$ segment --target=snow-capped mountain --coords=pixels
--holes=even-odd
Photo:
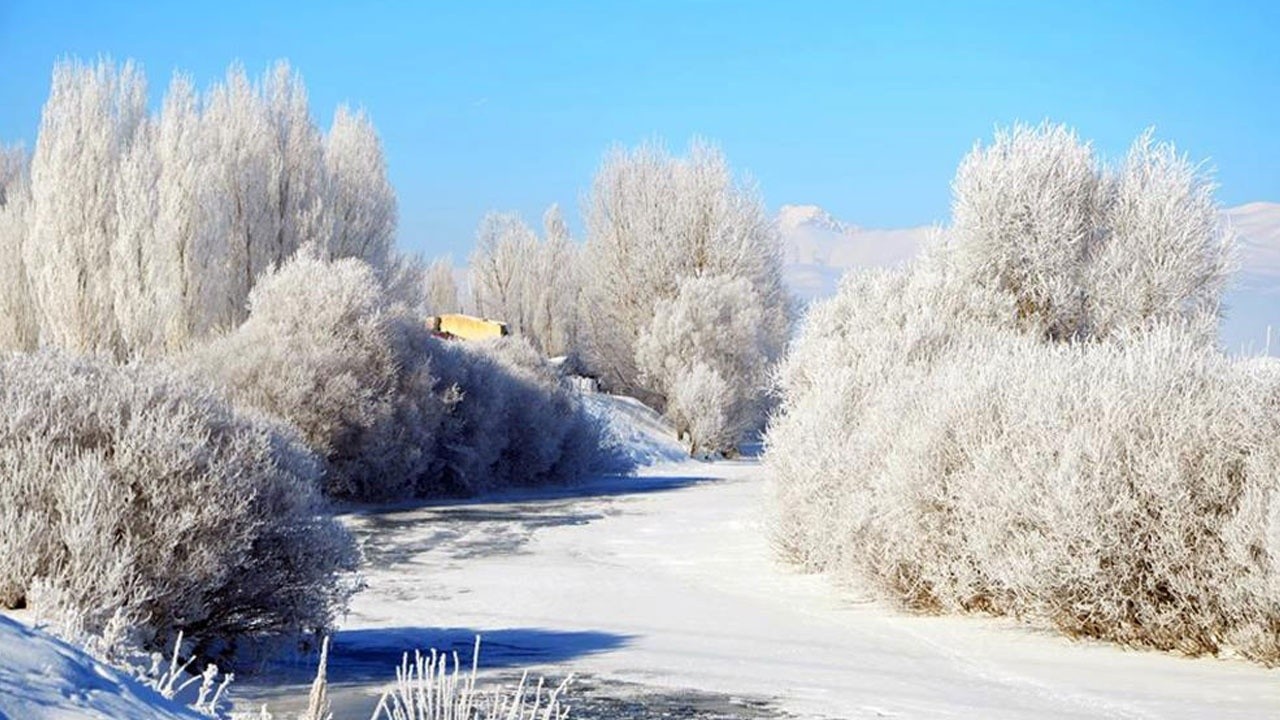
[[[803,302],[834,295],[843,272],[852,269],[898,266],[914,256],[936,229],[928,226],[904,229],[868,230],[838,220],[821,208],[813,205],[785,205],[780,210],[776,221],[782,236],[784,249],[784,278],[794,294]],[[1236,231],[1238,270],[1226,294],[1226,314],[1222,327],[1222,343],[1228,351],[1260,352],[1267,347],[1268,326],[1274,329],[1270,352],[1280,355],[1280,203],[1255,202],[1223,210],[1223,220]]]
[[[1280,203],[1255,202],[1224,210],[1224,220],[1236,231],[1238,270],[1225,296],[1226,311],[1221,334],[1224,346],[1230,351],[1253,353],[1268,351],[1273,355],[1280,355]]]
[[[1260,284],[1273,291],[1280,291],[1276,284],[1280,281],[1280,203],[1255,202],[1224,210],[1223,218],[1237,232],[1240,267],[1241,284]]]
[[[784,275],[789,288],[803,301],[832,296],[835,292],[841,275],[849,268],[892,267],[903,263],[915,255],[934,229],[930,227],[883,230],[869,230],[841,222],[819,207],[812,205],[786,205],[781,208],[776,221],[783,238],[784,254]]]

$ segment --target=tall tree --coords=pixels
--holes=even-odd
[[[22,147],[0,147],[0,349],[17,350],[29,350],[35,347],[38,338],[23,254],[27,243],[30,200],[29,173],[29,157]]]
[[[115,191],[120,169],[146,113],[146,86],[141,71],[130,62],[120,66],[105,61],[91,66],[72,61],[55,66],[50,97],[45,105],[31,166],[31,210],[28,241],[24,254],[36,317],[41,328],[42,341],[77,352],[118,352],[121,342],[115,321],[110,276],[111,250],[119,228]]]
[[[674,157],[655,144],[610,153],[595,176],[585,209],[588,235],[584,263],[586,305],[593,308],[584,321],[590,362],[610,387],[634,395],[663,410],[671,399],[671,387],[657,379],[664,376],[659,368],[645,368],[637,359],[637,341],[652,321],[659,303],[676,300],[685,279],[716,276],[744,280],[749,295],[740,300],[755,303],[762,309],[759,354],[768,364],[778,357],[787,339],[790,317],[790,301],[782,283],[780,240],[754,187],[735,178],[720,150],[695,142],[686,157]],[[695,332],[692,327],[674,332]]]
[[[362,258],[379,268],[386,262],[393,244],[397,222],[396,196],[388,178],[383,150],[375,129],[367,115],[362,111],[353,113],[345,106],[339,106],[325,140],[324,159],[328,180],[325,210],[328,215],[329,231],[328,253],[331,258],[354,257]]]

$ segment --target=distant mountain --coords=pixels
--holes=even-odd
[[[781,208],[776,221],[782,235],[784,250],[784,277],[792,292],[804,302],[834,295],[843,272],[852,269],[899,266],[915,256],[935,229],[929,226],[904,229],[868,230],[836,219],[820,207],[811,205],[786,205]],[[1238,234],[1238,270],[1226,294],[1227,314],[1222,326],[1222,342],[1229,351],[1260,352],[1266,347],[1268,327],[1272,327],[1274,335],[1270,349],[1272,355],[1280,354],[1280,203],[1256,202],[1224,210],[1222,216]]]
[[[803,302],[834,295],[843,272],[853,268],[890,267],[902,264],[915,255],[933,231],[932,227],[883,230],[867,230],[838,221],[820,207],[812,205],[786,205],[780,209],[777,221],[784,243],[784,278],[791,289]]]
[[[1225,296],[1226,310],[1221,333],[1224,346],[1232,352],[1258,353],[1268,349],[1268,337],[1270,333],[1270,355],[1280,355],[1280,203],[1255,202],[1224,210],[1224,220],[1236,231],[1238,238],[1238,270]]]

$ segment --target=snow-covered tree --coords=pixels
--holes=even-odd
[[[1275,624],[1280,621],[1280,536],[1275,532],[1280,374],[1274,364],[1228,358],[1214,347],[1214,323],[1229,244],[1216,220],[1210,184],[1183,156],[1143,135],[1120,166],[1107,168],[1067,129],[1047,125],[999,133],[993,146],[975,148],[957,173],[953,222],[945,238],[905,269],[851,274],[833,299],[813,305],[777,377],[783,401],[768,430],[766,459],[773,476],[773,543],[786,557],[810,569],[854,574],[914,608],[1011,614],[1081,635],[1192,653],[1231,650],[1270,664],[1280,660]]]
[[[361,258],[379,268],[387,262],[394,239],[397,220],[396,197],[386,173],[386,165],[380,141],[371,121],[364,112],[352,112],[345,106],[340,106],[335,114],[332,125],[324,141],[324,161],[328,179],[328,187],[324,206],[331,224],[326,250],[333,258],[352,257]]]
[[[155,291],[162,315],[163,344],[154,351],[175,351],[185,346],[191,337],[207,333],[216,326],[224,303],[230,243],[236,241],[229,236],[229,215],[224,213],[222,169],[213,156],[217,146],[215,134],[203,119],[200,99],[189,77],[176,73],[167,91],[156,123],[155,152],[160,168],[153,249],[156,266],[163,269],[156,281]]]
[[[653,321],[659,303],[676,299],[686,278],[717,276],[742,279],[760,311],[762,344],[756,346],[766,365],[776,359],[787,341],[790,321],[789,300],[781,280],[781,253],[779,238],[754,188],[735,179],[722,153],[708,145],[694,144],[686,158],[673,157],[658,146],[646,145],[632,151],[618,150],[607,156],[596,176],[586,203],[587,240],[583,268],[585,305],[592,309],[583,319],[590,361],[607,385],[664,409],[669,399],[652,380],[663,375],[660,367],[642,367],[637,358],[637,341]],[[731,387],[739,384],[736,378],[724,378]],[[730,425],[750,425],[733,418]]]
[[[962,161],[954,182],[953,222],[950,230],[957,269],[975,283],[1006,293],[1018,303],[1018,322],[1056,339],[1100,337],[1124,328],[1202,313],[1215,314],[1229,261],[1229,246],[1212,199],[1212,186],[1195,165],[1166,144],[1155,144],[1149,131],[1141,136],[1117,171],[1103,166],[1093,155],[1091,148],[1066,127],[1046,123],[998,132],[991,147],[977,147]]]
[[[22,181],[26,175],[29,159],[25,150],[21,145],[10,146],[0,145],[0,206],[6,205],[11,187],[16,189],[18,183]]]
[[[424,279],[426,296],[425,315],[436,315],[459,312],[461,308],[459,292],[454,268],[450,258],[439,258],[432,262],[427,268]]]
[[[1168,143],[1156,143],[1150,130],[1136,140],[1118,171],[1108,178],[1111,196],[1107,214],[1105,243],[1095,250],[1086,270],[1087,306],[1091,334],[1100,336],[1179,318],[1217,317],[1226,280],[1232,265],[1232,237],[1222,224],[1213,193],[1214,185],[1201,169]]]
[[[637,340],[636,357],[645,382],[667,399],[667,413],[694,453],[731,452],[748,432],[755,428],[765,407],[769,353],[773,351],[775,340],[769,337],[761,303],[746,278],[715,275],[687,277],[681,282],[677,297],[657,302],[652,320]]]
[[[476,247],[470,259],[469,280],[474,304],[479,314],[506,322],[513,333],[525,334],[530,326],[526,313],[530,306],[526,299],[537,237],[517,214],[490,212],[482,220],[477,233]]]
[[[526,314],[530,317],[529,339],[545,356],[552,357],[574,354],[579,350],[580,299],[581,293],[580,247],[573,242],[559,206],[554,204],[548,208],[543,217],[544,237],[538,246],[534,262],[534,275],[529,291],[532,306]]]
[[[120,66],[104,61],[92,66],[74,62],[60,62],[54,70],[51,94],[44,108],[31,165],[31,205],[24,259],[42,342],[77,352],[118,352],[121,341],[114,315],[111,276],[111,252],[120,228],[115,191],[123,158],[127,155],[146,114],[146,83],[139,69],[130,62]]]
[[[22,148],[0,148],[0,350],[29,350],[34,348],[38,337],[33,305],[29,290],[24,256],[29,230],[30,193],[28,167],[29,158]]]
[[[7,258],[4,273],[24,281],[7,283],[5,304],[23,307],[7,318],[0,339],[6,347],[23,349],[39,345],[125,357],[173,352],[218,329],[233,327],[245,318],[248,296],[257,279],[310,241],[338,256],[358,256],[384,271],[395,226],[395,199],[387,180],[381,148],[367,117],[340,109],[327,139],[312,122],[302,81],[285,63],[277,64],[255,84],[238,65],[208,92],[200,95],[185,76],[174,77],[157,115],[147,115],[145,81],[133,64],[64,62],[57,65],[27,181],[15,154],[6,152],[0,160],[0,179],[23,199],[5,211],[3,242],[18,253]]]
[[[515,213],[490,213],[483,219],[477,234],[477,246],[470,259],[469,278],[474,305],[478,313],[506,322],[512,333],[523,337],[545,356],[566,355],[576,351],[580,292],[579,249],[573,244],[559,207],[553,204],[544,215],[545,237],[541,238]]]
[[[111,297],[112,320],[118,330],[119,353],[151,351],[163,345],[164,307],[159,304],[163,297],[158,291],[162,275],[171,269],[158,264],[164,259],[155,246],[159,201],[160,165],[155,137],[156,129],[150,119],[142,118],[127,149],[122,155],[115,184],[115,234],[108,249],[111,265],[105,269],[112,292]]]

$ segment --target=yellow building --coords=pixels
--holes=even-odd
[[[500,337],[508,335],[508,329],[505,323],[461,314],[446,314],[438,316],[434,316],[428,319],[428,325],[433,331],[466,340],[479,340]]]

